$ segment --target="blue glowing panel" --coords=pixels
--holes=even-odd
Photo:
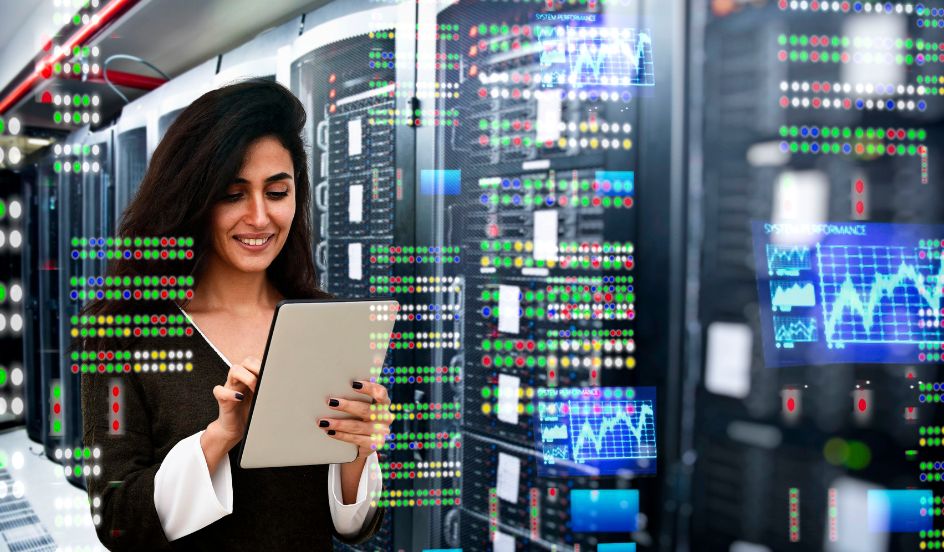
[[[603,196],[633,197],[634,193],[634,171],[596,171],[595,176],[595,180]]]
[[[590,26],[559,25],[555,26],[536,26],[534,32],[541,46],[540,62],[543,77],[542,87],[604,88],[626,88],[636,86],[655,86],[651,36],[648,29],[618,28]]]
[[[752,226],[765,359],[768,366],[809,365],[854,362],[896,363],[932,362],[939,358],[933,354],[944,342],[944,267],[942,263],[944,226],[869,223],[777,224],[754,222]]]
[[[420,192],[425,195],[459,195],[461,184],[461,170],[428,170],[424,169],[421,172]]]
[[[542,476],[565,476],[578,475],[651,474],[656,472],[657,447],[655,426],[656,399],[654,386],[634,388],[540,388],[537,393],[536,424],[539,429],[536,435],[537,447],[542,452],[538,470]]]
[[[930,510],[933,509],[933,495],[931,490],[869,490],[867,496],[869,527],[871,532],[912,533],[922,531],[930,531],[933,527],[933,518]]]
[[[597,546],[597,552],[636,552],[636,543],[602,543]]]
[[[607,489],[599,490],[575,489],[571,491],[571,530],[575,532],[590,533],[613,532],[630,532],[636,530],[639,510],[639,490]]]

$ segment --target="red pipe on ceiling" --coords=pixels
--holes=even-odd
[[[144,90],[154,90],[167,82],[167,79],[153,77],[109,69],[106,72],[108,79],[112,84]],[[92,81],[105,83],[104,79],[90,79]]]
[[[32,72],[5,97],[0,102],[0,116],[25,96],[36,84],[40,78],[48,78],[55,63],[60,61],[72,52],[73,47],[80,44],[92,36],[104,26],[113,21],[122,10],[137,2],[139,0],[113,0],[92,17],[89,23],[82,27],[65,42],[59,50],[58,54],[54,53],[47,56],[40,61]]]

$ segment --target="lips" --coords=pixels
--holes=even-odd
[[[261,249],[267,246],[272,240],[275,234],[267,234],[265,235],[243,235],[233,236],[234,240],[238,241],[242,245],[250,249]]]

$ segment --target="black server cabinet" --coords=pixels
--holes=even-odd
[[[418,163],[422,169],[453,172],[461,181],[457,190],[423,190],[417,201],[419,213],[435,213],[427,224],[445,248],[461,250],[463,263],[445,269],[463,277],[462,421],[460,541],[463,547],[490,547],[491,528],[514,537],[517,550],[594,548],[601,542],[627,542],[629,535],[583,534],[571,526],[571,489],[637,488],[641,493],[645,513],[660,502],[658,479],[577,476],[551,477],[539,475],[541,436],[532,416],[538,389],[651,385],[650,366],[636,367],[635,294],[659,292],[636,281],[636,245],[647,236],[637,217],[636,194],[626,189],[618,193],[614,186],[631,182],[628,172],[640,170],[638,154],[639,111],[647,100],[628,87],[594,96],[576,86],[546,86],[541,32],[554,26],[541,24],[538,14],[605,17],[608,27],[638,29],[639,11],[624,8],[511,6],[494,9],[480,2],[461,2],[440,12],[436,24],[439,67],[436,82],[454,84],[439,101],[421,101],[435,120],[435,157]],[[517,458],[520,465],[518,500],[513,502],[495,496],[501,454]],[[500,420],[495,395],[505,377],[517,378],[523,411],[514,420]],[[521,312],[516,328],[502,328],[502,296],[509,285]],[[640,317],[654,325],[659,316],[645,312]],[[613,184],[612,193],[604,192],[603,183]],[[654,515],[649,530],[657,529],[658,518]]]
[[[671,513],[662,475],[672,472],[675,461],[673,405],[678,386],[681,312],[681,276],[685,270],[680,247],[684,235],[680,154],[672,142],[678,86],[667,63],[681,55],[667,35],[682,14],[647,2],[639,11],[621,6],[551,6],[459,1],[439,11],[433,4],[418,4],[415,22],[400,12],[395,25],[378,9],[359,13],[371,27],[320,46],[293,63],[292,88],[309,110],[317,264],[326,290],[346,296],[394,295],[403,305],[382,380],[391,391],[397,417],[383,458],[384,492],[378,502],[389,510],[382,534],[359,549],[489,548],[499,452],[520,458],[519,503],[500,502],[498,528],[515,536],[517,549],[591,549],[599,542],[631,541],[629,533],[605,535],[575,532],[570,525],[570,489],[638,489],[645,520],[636,541],[670,550]],[[660,477],[540,477],[531,409],[521,412],[518,425],[496,421],[494,392],[500,374],[519,376],[523,408],[540,387],[655,386],[663,409],[657,417]],[[547,12],[599,17],[610,27],[642,32],[650,24],[655,36],[637,37],[642,64],[665,59],[653,94],[642,87],[618,87],[613,95],[566,93],[558,106],[538,103],[539,45],[531,30]],[[499,331],[497,313],[501,285],[518,286],[522,313],[518,332]],[[553,223],[541,214],[542,240],[551,239],[564,265],[534,260],[534,212],[553,210]],[[538,136],[537,121],[549,109],[558,119]],[[484,82],[481,74],[510,77],[504,84]],[[647,306],[641,322],[635,322],[636,305]]]
[[[374,119],[397,108],[397,92],[405,80],[400,69],[378,63],[411,44],[407,34],[396,31],[409,28],[409,23],[389,17],[376,18],[366,15],[341,38],[319,46],[292,63],[292,89],[306,107],[309,117],[309,142],[313,145],[310,172],[313,189],[312,213],[315,261],[322,289],[342,297],[395,297],[405,306],[413,303],[408,289],[417,285],[413,266],[378,260],[392,252],[397,244],[412,244],[412,208],[404,191],[403,178],[410,178],[409,167],[405,172],[400,159],[411,154],[412,137],[398,126],[371,124]],[[413,548],[413,515],[393,506],[394,488],[406,489],[411,487],[384,479],[384,497],[377,497],[379,503],[390,502],[380,533],[362,547],[374,550]],[[420,366],[419,354],[405,346],[407,334],[416,333],[413,323],[402,319],[395,330],[404,336],[404,346],[391,352],[377,381],[384,380],[394,402],[414,402],[415,396],[390,384],[394,366]],[[381,461],[386,474],[405,453],[388,451]],[[392,428],[396,435],[407,436],[407,424],[397,421]],[[340,543],[334,543],[338,549],[351,549]],[[368,13],[383,14],[390,10],[377,10]]]
[[[17,172],[3,170],[0,174],[0,232],[3,236],[3,244],[0,250],[0,323],[0,374],[0,427],[4,427],[22,424],[24,420],[23,373],[24,353],[24,318],[22,288],[23,261],[22,253],[26,246],[24,235],[23,216],[24,176]]]
[[[38,276],[39,318],[40,331],[38,336],[40,355],[40,404],[36,407],[40,413],[42,424],[41,439],[45,454],[50,460],[61,461],[62,451],[63,422],[60,384],[62,355],[60,333],[61,300],[60,277],[62,270],[59,257],[60,239],[61,183],[66,164],[72,164],[71,156],[64,153],[62,145],[57,145],[55,154],[45,169],[41,166],[40,184],[38,188],[38,212],[39,234],[44,237],[36,243]]]
[[[40,198],[39,189],[44,179],[48,179],[51,169],[48,158],[45,157],[23,171],[24,181],[23,212],[24,239],[29,246],[24,248],[22,279],[25,324],[24,329],[24,398],[26,403],[25,424],[29,439],[37,443],[42,443],[42,427],[45,410],[42,406],[42,378],[41,374],[42,352],[40,345],[40,331],[41,333],[39,291],[41,278],[40,253],[38,246],[40,239]]]
[[[61,447],[56,457],[66,468],[71,463],[66,456],[67,450],[70,457],[81,444],[82,426],[79,374],[71,374],[72,352],[80,350],[72,336],[72,317],[79,315],[83,302],[71,294],[90,288],[78,282],[86,283],[89,276],[95,277],[86,267],[89,263],[73,259],[70,253],[78,243],[72,241],[89,238],[84,232],[85,217],[89,214],[84,202],[95,193],[83,187],[82,162],[82,141],[73,136],[72,151],[74,169],[60,176],[61,209],[59,213],[59,237],[58,248],[60,312],[59,317],[59,378],[53,394],[61,397],[62,430],[60,439]],[[74,484],[78,481],[71,470],[66,470],[66,478]]]
[[[941,6],[882,3],[781,1],[747,6],[724,6],[717,2],[693,2],[692,50],[703,50],[704,66],[692,65],[693,157],[700,165],[691,187],[705,203],[693,206],[693,218],[704,220],[703,232],[691,247],[700,248],[701,262],[692,284],[700,286],[691,378],[699,383],[690,396],[695,405],[694,423],[688,436],[698,457],[692,487],[691,549],[727,549],[736,541],[762,544],[773,550],[841,550],[856,531],[868,531],[867,522],[830,531],[830,515],[849,509],[842,486],[897,489],[926,486],[918,477],[918,462],[908,462],[904,450],[916,447],[918,425],[941,415],[933,405],[910,421],[906,409],[917,406],[917,382],[938,381],[939,363],[903,366],[849,364],[776,368],[765,367],[750,221],[783,217],[790,186],[809,185],[793,196],[806,214],[822,209],[821,222],[939,223],[943,214],[940,176],[932,161],[925,175],[915,150],[925,146],[930,153],[941,147],[942,105],[933,86],[927,96],[915,91],[931,81],[935,63],[913,63],[906,58],[926,47],[937,49],[938,29],[925,28],[919,11],[937,12]],[[708,388],[708,349],[719,346],[708,339],[726,323],[749,329],[753,338],[744,394]],[[874,533],[865,538],[886,550],[918,550],[918,534]],[[854,416],[853,396],[858,384],[871,390],[870,421]],[[790,502],[795,496],[800,530],[791,534]],[[857,451],[843,461],[830,454],[830,445]],[[881,146],[881,153],[857,154],[857,147]],[[883,56],[893,50],[902,60],[885,65]]]
[[[109,288],[102,283],[108,264],[105,254],[111,249],[106,246],[106,240],[115,234],[115,187],[113,183],[112,148],[113,133],[110,128],[93,133],[87,133],[77,137],[72,149],[82,170],[72,172],[62,179],[62,190],[65,200],[60,223],[65,232],[60,234],[59,265],[68,269],[60,271],[61,295],[63,299],[60,334],[62,338],[61,350],[70,352],[62,356],[60,365],[63,421],[63,463],[68,468],[67,479],[76,487],[84,487],[86,477],[91,475],[92,463],[85,461],[90,455],[83,443],[83,428],[81,406],[81,376],[78,363],[71,358],[72,353],[84,351],[77,338],[81,327],[77,318],[95,294]]]

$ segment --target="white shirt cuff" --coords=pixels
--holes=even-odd
[[[363,527],[366,520],[371,520],[376,509],[375,504],[382,490],[382,475],[377,454],[375,451],[367,458],[358,486],[356,501],[351,504],[344,504],[342,499],[340,465],[334,464],[329,465],[328,480],[328,501],[335,529],[340,535],[348,537],[356,535]]]
[[[169,452],[155,475],[154,486],[154,503],[166,537],[171,542],[205,527],[233,512],[232,474],[228,454],[224,455],[211,477],[200,441],[203,430],[178,442]]]

